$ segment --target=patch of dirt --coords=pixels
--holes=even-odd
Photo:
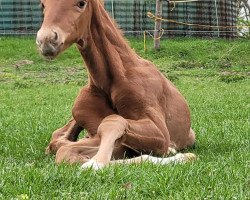
[[[219,79],[224,82],[229,83],[233,82],[237,82],[245,79],[249,77],[248,76],[247,73],[238,72],[228,71],[223,71],[225,72],[221,72]]]
[[[73,75],[83,70],[83,66],[82,69],[79,69],[79,67],[69,67],[71,68],[66,68],[66,71],[69,75]]]
[[[14,65],[14,67],[18,69],[19,68],[22,66],[26,65],[30,65],[34,63],[33,61],[29,60],[18,60],[20,61],[16,61]]]
[[[123,187],[123,188],[128,190],[132,188],[132,184],[131,183],[127,183],[121,186]]]
[[[221,72],[221,75],[226,75],[224,76],[231,75],[243,75],[243,74],[247,76],[250,76],[250,72],[242,73],[242,72],[228,71],[225,71]]]
[[[223,75],[232,75],[239,74],[237,72],[229,71],[224,71],[220,73]]]

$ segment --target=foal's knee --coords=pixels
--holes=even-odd
[[[102,120],[102,121],[98,128],[97,133],[102,137],[111,136],[116,138],[117,139],[123,136],[124,135],[126,130],[128,126],[128,121],[124,118],[118,115],[110,115],[106,117]]]

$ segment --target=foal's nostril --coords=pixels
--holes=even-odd
[[[55,31],[53,31],[55,35],[54,37],[54,41],[57,41],[58,39],[58,33]]]

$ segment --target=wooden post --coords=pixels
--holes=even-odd
[[[155,22],[155,26],[154,41],[154,48],[157,50],[161,49],[160,48],[160,40],[159,36],[160,38],[161,28],[161,20],[156,20]],[[161,0],[156,0],[156,15],[155,13],[156,17],[157,17],[161,18],[162,16],[162,7],[163,1]]]

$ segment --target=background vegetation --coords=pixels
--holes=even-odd
[[[166,77],[172,80],[189,102],[192,113],[192,126],[197,134],[197,142],[195,148],[186,150],[197,154],[199,159],[195,162],[183,165],[157,166],[147,163],[136,165],[110,167],[98,172],[86,171],[81,171],[78,165],[54,165],[54,156],[45,156],[44,150],[50,139],[51,133],[56,129],[64,125],[70,117],[72,104],[79,90],[87,82],[87,74],[80,56],[75,47],[69,49],[55,61],[45,61],[36,50],[34,38],[0,38],[0,187],[0,199],[165,199],[250,199],[250,180],[249,169],[250,165],[249,124],[249,99],[250,48],[250,40],[237,40],[233,41],[219,40],[175,39],[162,41],[162,51],[156,52],[150,49],[144,53],[142,39],[129,38],[132,47],[143,57],[149,59],[155,63]],[[148,41],[148,47],[153,46]]]
[[[250,0],[237,0],[236,3],[237,12],[238,20],[237,22],[239,26],[247,26],[243,28],[238,28],[238,35],[246,38],[250,38]]]

